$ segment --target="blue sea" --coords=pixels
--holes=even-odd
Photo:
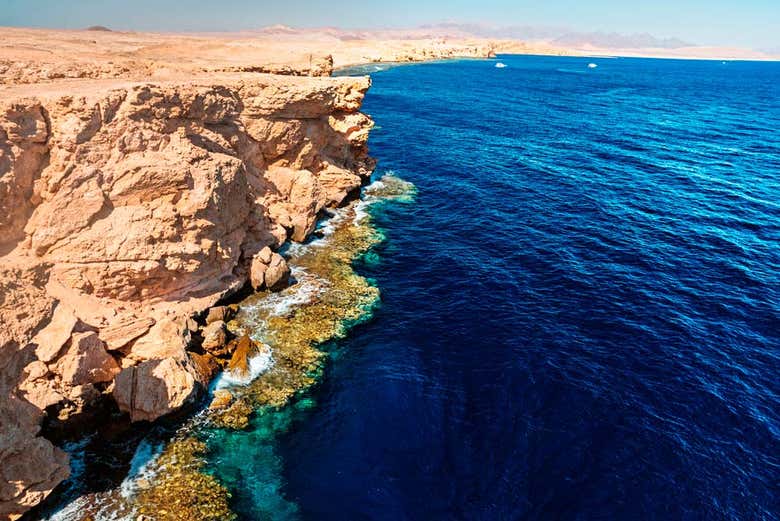
[[[780,520],[780,63],[511,56],[492,60],[468,60],[399,66],[375,72],[363,109],[377,121],[370,138],[371,154],[379,160],[374,179],[400,178],[415,184],[415,195],[364,205],[383,241],[356,262],[355,269],[381,291],[381,301],[347,336],[320,347],[328,353],[321,380],[281,409],[261,408],[245,430],[182,427],[208,443],[203,468],[231,491],[230,506],[241,521],[614,520]],[[95,436],[101,457],[95,457],[87,439],[72,451],[74,475],[50,509],[51,520],[92,518],[84,505],[102,512],[95,519],[117,519],[111,475],[131,468],[118,490],[124,495],[133,479],[150,477],[144,470],[178,423],[128,435]],[[81,493],[106,491],[84,502]]]
[[[377,206],[370,211],[388,240],[357,270],[379,286],[383,299],[372,320],[341,341],[321,385],[313,392],[316,404],[291,426],[275,448],[284,479],[280,491],[302,519],[375,520],[729,519],[752,520],[780,519],[780,63],[501,56],[507,68],[497,69],[494,61],[458,61],[398,67],[376,73],[363,109],[378,123],[369,144],[379,163],[377,174],[392,172],[418,187],[414,204]],[[242,517],[260,520],[249,507]]]

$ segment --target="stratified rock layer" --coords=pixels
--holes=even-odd
[[[365,146],[371,120],[358,111],[369,82],[367,78],[298,78],[244,73],[211,75],[207,78],[139,84],[108,80],[0,88],[0,317],[4,327],[0,329],[0,417],[3,421],[0,448],[0,516],[15,516],[38,502],[68,474],[67,456],[37,435],[44,409],[63,418],[89,406],[96,397],[110,395],[134,421],[153,420],[187,404],[214,370],[202,356],[189,351],[193,331],[192,318],[247,282],[253,259],[264,259],[263,284],[274,287],[286,278],[287,268],[274,250],[288,240],[303,241],[313,230],[320,210],[340,204],[374,168]]]

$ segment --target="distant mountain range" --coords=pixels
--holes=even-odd
[[[527,26],[522,25],[498,27],[479,24],[440,23],[421,26],[420,29],[429,30],[439,35],[450,32],[452,36],[472,36],[484,38],[518,39],[528,41],[544,41],[551,44],[566,47],[576,47],[589,46],[601,48],[618,48],[622,49],[647,48],[672,49],[695,46],[695,44],[676,38],[659,38],[648,33],[632,34],[624,34],[612,32],[580,32],[561,27],[549,27]]]
[[[584,48],[588,47],[604,49],[675,49],[696,46],[678,38],[659,38],[647,33],[629,34],[598,32],[580,32],[561,27],[548,27],[517,25],[500,27],[481,24],[469,24],[446,22],[424,25],[410,29],[347,29],[332,27],[323,27],[312,30],[318,33],[343,40],[356,40],[371,39],[379,37],[401,39],[436,38],[477,38],[521,40],[528,42],[542,42],[550,46],[566,48]],[[259,31],[267,35],[286,36],[300,35],[308,31],[283,25],[274,25],[263,28]]]
[[[492,26],[484,24],[447,22],[408,28],[365,29],[356,28],[348,29],[335,27],[297,28],[281,25],[264,27],[252,32],[280,39],[330,39],[343,41],[404,40],[436,39],[443,40],[466,40],[473,39],[512,40],[518,42],[520,51],[558,52],[580,54],[606,54],[620,56],[637,56],[718,59],[742,59],[751,60],[780,59],[780,49],[755,50],[741,47],[715,46],[704,46],[673,37],[662,38],[646,33],[627,34],[612,32],[598,32],[576,31],[563,27],[521,25],[503,26]]]

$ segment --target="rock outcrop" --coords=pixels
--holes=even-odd
[[[227,344],[228,338],[228,330],[225,322],[218,320],[206,325],[202,330],[203,341],[201,345],[204,351],[209,352],[220,349]]]
[[[180,359],[172,357],[149,360],[122,370],[116,377],[113,396],[122,411],[129,413],[132,421],[152,421],[185,405],[197,393],[197,372],[189,357],[185,356]]]
[[[255,290],[259,290],[264,288],[273,290],[285,285],[291,272],[285,260],[280,254],[272,252],[270,248],[266,247],[254,256],[250,268],[250,280],[252,285]],[[305,238],[308,233],[301,232],[300,239]],[[293,239],[299,236],[293,231]],[[308,228],[306,231],[311,232]]]
[[[260,348],[258,344],[251,339],[247,334],[235,340],[236,345],[231,358],[227,365],[227,369],[238,376],[243,378],[249,375],[249,362],[252,357],[257,354]]]
[[[206,326],[216,321],[227,322],[233,318],[235,314],[235,312],[231,307],[227,306],[215,306],[210,308],[207,314],[206,319]]]
[[[340,205],[374,169],[365,144],[372,121],[358,111],[370,81],[366,78],[299,78],[250,73],[217,73],[207,76],[165,81],[81,80],[0,88],[0,321],[0,475],[0,518],[17,516],[46,496],[68,473],[67,456],[38,434],[44,413],[65,419],[99,399],[111,399],[135,421],[152,421],[189,403],[219,366],[192,339],[201,338],[216,350],[227,341],[223,323],[231,316],[228,307],[209,315],[204,330],[193,319],[249,281],[256,287],[277,288],[290,272],[277,250],[287,240],[303,241],[312,231],[323,208]]]

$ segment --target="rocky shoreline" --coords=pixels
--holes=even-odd
[[[14,325],[2,333],[4,434],[2,514],[11,515],[37,503],[68,474],[66,455],[35,434],[45,414],[66,422],[108,395],[135,421],[152,421],[189,404],[208,383],[218,367],[208,353],[199,354],[190,348],[194,335],[205,333],[193,318],[245,284],[253,273],[256,284],[284,272],[283,261],[271,252],[289,239],[301,242],[313,231],[320,210],[340,204],[374,168],[364,144],[372,121],[357,111],[369,83],[366,78],[340,80],[252,75],[173,83],[112,86],[79,96],[49,91],[35,98],[2,99],[3,219],[0,228],[5,252],[0,277],[3,286],[2,323]]]
[[[224,372],[212,386],[205,403],[199,399],[196,413],[176,421],[167,421],[169,428],[158,429],[125,427],[125,435],[133,439],[121,457],[131,469],[129,475],[121,474],[118,481],[109,486],[96,485],[92,475],[100,471],[87,461],[67,483],[69,491],[58,495],[41,514],[60,521],[88,519],[169,519],[216,520],[235,519],[235,513],[231,509],[231,491],[214,477],[210,455],[213,449],[206,441],[233,431],[238,438],[250,425],[250,417],[284,415],[292,402],[306,403],[309,388],[318,381],[329,357],[323,344],[345,335],[351,327],[370,317],[379,297],[379,290],[352,270],[352,263],[383,239],[381,233],[373,227],[364,207],[373,203],[412,200],[414,187],[388,174],[363,189],[366,200],[355,201],[332,213],[311,243],[293,245],[287,253],[294,275],[290,285],[276,292],[266,289],[249,294],[238,303],[211,308],[206,318],[207,324],[225,325],[234,340],[220,346],[225,357]],[[82,461],[87,451],[93,455],[108,451],[117,460],[116,448],[101,448],[101,441],[93,437],[79,446]],[[280,434],[288,423],[272,421],[269,436]],[[157,444],[153,453],[142,454],[149,443]],[[144,472],[132,471],[141,464]],[[128,463],[131,453],[136,464]]]
[[[154,421],[194,404],[216,373],[225,368],[240,369],[257,346],[228,336],[229,307],[213,307],[244,292],[282,289],[290,272],[277,250],[289,242],[301,243],[311,235],[322,212],[351,200],[375,168],[365,144],[373,121],[358,110],[371,81],[367,78],[325,78],[318,67],[294,76],[251,72],[189,71],[173,79],[127,80],[101,70],[75,81],[43,74],[25,82],[7,75],[0,91],[0,316],[5,327],[0,331],[0,415],[3,433],[0,443],[0,518],[15,519],[42,500],[70,474],[68,456],[40,433],[57,439],[57,432],[85,432],[108,410],[120,411],[131,421]],[[46,70],[27,64],[26,72]]]

